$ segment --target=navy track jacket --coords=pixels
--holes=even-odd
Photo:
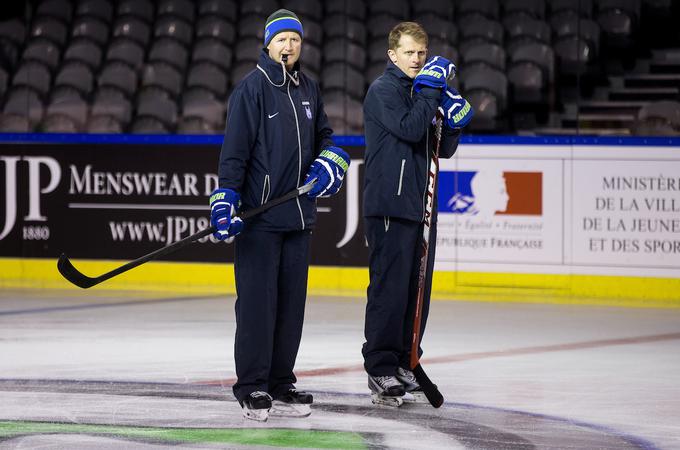
[[[332,134],[322,103],[318,84],[300,72],[298,62],[294,68],[299,78],[299,87],[292,82],[289,75],[284,78],[281,65],[270,58],[266,49],[262,49],[256,69],[249,73],[234,89],[229,101],[225,135],[221,151],[218,174],[220,187],[234,190],[240,193],[242,202],[241,210],[251,209],[287,193],[303,184],[308,168],[321,150],[333,145]],[[304,195],[270,209],[246,222],[247,227],[270,231],[288,231],[312,228],[316,220],[316,201]]]
[[[419,222],[424,219],[429,160],[434,150],[434,129],[432,125],[440,100],[441,90],[424,88],[418,94],[412,91],[413,80],[389,60],[385,72],[371,84],[364,101],[365,138],[366,142],[364,192],[364,216],[390,216]],[[443,126],[439,157],[451,158],[457,149],[460,131]]]

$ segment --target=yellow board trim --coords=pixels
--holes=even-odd
[[[598,305],[637,307],[680,308],[680,279],[612,276],[455,272],[436,272],[433,281],[432,298],[437,299],[494,302],[519,302]],[[206,294],[235,294],[235,288],[232,264],[150,262],[96,286],[92,290],[130,290]],[[79,289],[63,279],[56,269],[56,259],[34,259],[0,258],[0,288]],[[365,297],[369,278],[367,268],[314,266],[310,268],[308,286],[310,295],[328,295]],[[122,265],[126,261],[73,260],[74,265],[86,275],[97,276]]]

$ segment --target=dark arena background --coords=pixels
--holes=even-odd
[[[323,448],[361,449],[680,449],[680,27],[680,2],[668,0],[254,0],[39,0],[5,2],[0,10],[0,449]],[[336,144],[350,153],[351,165],[338,195],[318,200],[303,335],[296,365],[297,387],[314,394],[311,417],[273,418],[261,423],[244,419],[230,387],[235,383],[233,246],[208,237],[84,290],[67,282],[57,270],[57,259],[64,252],[82,274],[95,277],[209,227],[209,196],[215,187],[230,92],[255,66],[263,41],[265,19],[280,7],[295,11],[304,26],[301,71],[318,82]],[[476,111],[453,158],[440,161],[437,201],[439,215],[433,295],[421,362],[445,398],[442,408],[408,402],[399,408],[372,405],[362,359],[369,260],[362,215],[366,144],[362,103],[369,85],[386,70],[387,34],[399,21],[420,22],[429,34],[428,55],[443,55],[458,66],[452,83]]]

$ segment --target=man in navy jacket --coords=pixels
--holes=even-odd
[[[316,219],[316,197],[333,195],[339,190],[349,163],[349,155],[334,145],[317,83],[300,72],[299,59],[303,33],[302,25],[294,13],[281,9],[270,15],[265,25],[265,40],[256,68],[239,83],[230,97],[225,135],[219,162],[219,187],[211,196],[211,223],[217,228],[216,239],[235,240],[236,319],[235,356],[237,381],[232,389],[247,418],[264,421],[271,414],[299,417],[309,415],[312,395],[295,389],[296,378],[293,371],[302,332],[310,248],[310,235]],[[274,207],[244,223],[236,214],[239,209],[250,210],[310,182],[316,182],[308,194]]]
[[[425,399],[409,367],[410,353],[426,197],[429,164],[434,148],[434,133],[433,120],[438,109],[443,113],[444,121],[439,157],[450,158],[456,152],[461,128],[472,118],[471,108],[453,88],[447,86],[446,79],[455,74],[455,66],[442,57],[434,57],[426,64],[427,34],[418,23],[404,22],[396,26],[389,35],[388,63],[384,74],[372,83],[364,101],[364,114],[366,142],[364,200],[365,231],[369,249],[370,283],[367,292],[368,299],[365,321],[365,342],[362,352],[374,403],[399,406],[406,391],[411,392],[416,401]],[[421,329],[425,327],[429,304],[436,238],[436,200],[434,206]]]

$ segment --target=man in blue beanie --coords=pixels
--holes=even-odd
[[[226,127],[218,168],[219,186],[211,196],[211,222],[217,229],[215,238],[235,242],[234,265],[237,296],[235,307],[236,331],[234,351],[237,381],[232,388],[246,418],[264,421],[271,415],[303,417],[311,413],[312,395],[295,389],[296,378],[293,371],[301,337],[305,304],[311,233],[316,221],[316,198],[338,193],[350,161],[346,152],[335,146],[316,82],[305,76],[300,70],[299,58],[304,34],[301,22],[293,12],[281,8],[266,20],[264,44],[257,65],[235,88],[230,97]],[[315,183],[308,194],[282,204],[244,222],[237,216],[237,211],[252,209],[308,183]]]

